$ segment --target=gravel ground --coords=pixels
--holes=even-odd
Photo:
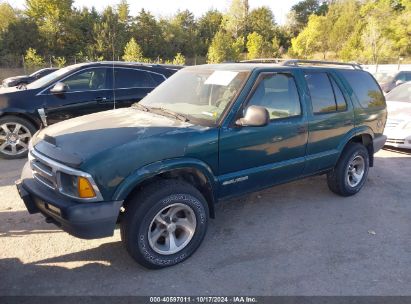
[[[44,222],[43,216],[28,214],[14,187],[14,180],[18,177],[25,160],[11,161],[0,160],[0,295],[236,295],[240,294],[257,295],[411,295],[411,185],[410,181],[411,165],[411,152],[382,150],[376,156],[376,166],[370,170],[369,178],[364,188],[358,195],[348,198],[337,197],[327,189],[325,176],[311,178],[280,186],[225,202],[217,206],[217,218],[211,221],[207,236],[198,251],[186,262],[170,268],[155,271],[143,269],[131,259],[122,247],[118,229],[113,237],[90,241],[77,239]]]

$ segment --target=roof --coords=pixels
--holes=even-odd
[[[320,61],[293,60],[286,61],[284,59],[284,63],[251,62],[222,63],[220,64],[208,64],[196,66],[198,68],[218,70],[245,71],[252,71],[256,69],[270,69],[277,68],[281,69],[288,68],[293,69],[293,68],[316,69],[320,68],[329,69],[339,69],[362,70],[359,64],[353,63],[334,62]]]
[[[135,66],[146,67],[159,67],[173,69],[179,69],[183,67],[183,66],[165,64],[149,63],[134,62],[114,61],[99,61],[97,62],[88,62],[76,64],[75,66],[82,67],[80,66],[100,65],[105,65],[123,66],[137,67]]]

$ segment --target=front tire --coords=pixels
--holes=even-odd
[[[0,157],[6,159],[14,159],[23,158],[27,156],[28,152],[28,145],[30,140],[36,131],[36,127],[31,123],[25,119],[17,116],[6,116],[1,118],[0,119]]]
[[[327,174],[327,180],[329,188],[332,192],[342,196],[351,196],[359,192],[365,184],[369,170],[369,155],[367,150],[364,145],[357,143],[349,143],[344,150],[335,168]]]
[[[208,222],[208,205],[201,193],[194,187],[184,182],[172,180],[164,180],[149,185],[131,199],[127,204],[125,214],[120,226],[122,240],[128,252],[138,263],[147,268],[156,269],[174,265],[185,260],[194,253],[201,243],[206,233]]]

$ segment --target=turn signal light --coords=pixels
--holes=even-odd
[[[79,176],[77,182],[78,193],[80,198],[92,198],[96,196],[95,192],[92,186],[87,178]]]

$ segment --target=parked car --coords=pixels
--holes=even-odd
[[[7,158],[21,158],[27,155],[29,141],[33,134],[42,126],[47,126],[66,119],[101,111],[131,106],[134,102],[138,102],[160,83],[173,74],[182,67],[177,66],[144,64],[117,62],[99,62],[97,63],[86,63],[69,66],[54,72],[26,86],[0,89],[0,157]]]
[[[374,163],[374,155],[385,143],[383,132],[387,116],[384,96],[374,78],[355,64],[337,66],[322,62],[292,60],[279,64],[253,64],[238,63],[189,67],[176,73],[133,107],[88,115],[51,126],[40,131],[33,138],[27,163],[17,184],[18,191],[30,213],[42,213],[46,218],[74,236],[89,239],[112,236],[116,223],[120,223],[121,237],[127,250],[136,261],[148,268],[159,268],[176,264],[188,258],[199,246],[205,236],[209,219],[215,216],[215,204],[221,200],[312,175],[326,174],[330,190],[342,196],[353,196],[364,186],[370,168]],[[304,63],[322,65],[304,66]]]
[[[386,95],[388,114],[388,118],[384,134],[387,136],[386,145],[400,148],[411,149],[411,81],[395,88],[389,93]]]
[[[411,71],[399,71],[386,79],[385,81],[381,82],[381,89],[386,93],[390,92],[393,89],[399,85],[400,85],[408,81],[411,81]]]
[[[3,80],[2,85],[4,87],[11,87],[23,85],[26,85],[57,70],[59,70],[56,68],[46,68],[39,70],[29,75],[17,76],[7,78]]]

